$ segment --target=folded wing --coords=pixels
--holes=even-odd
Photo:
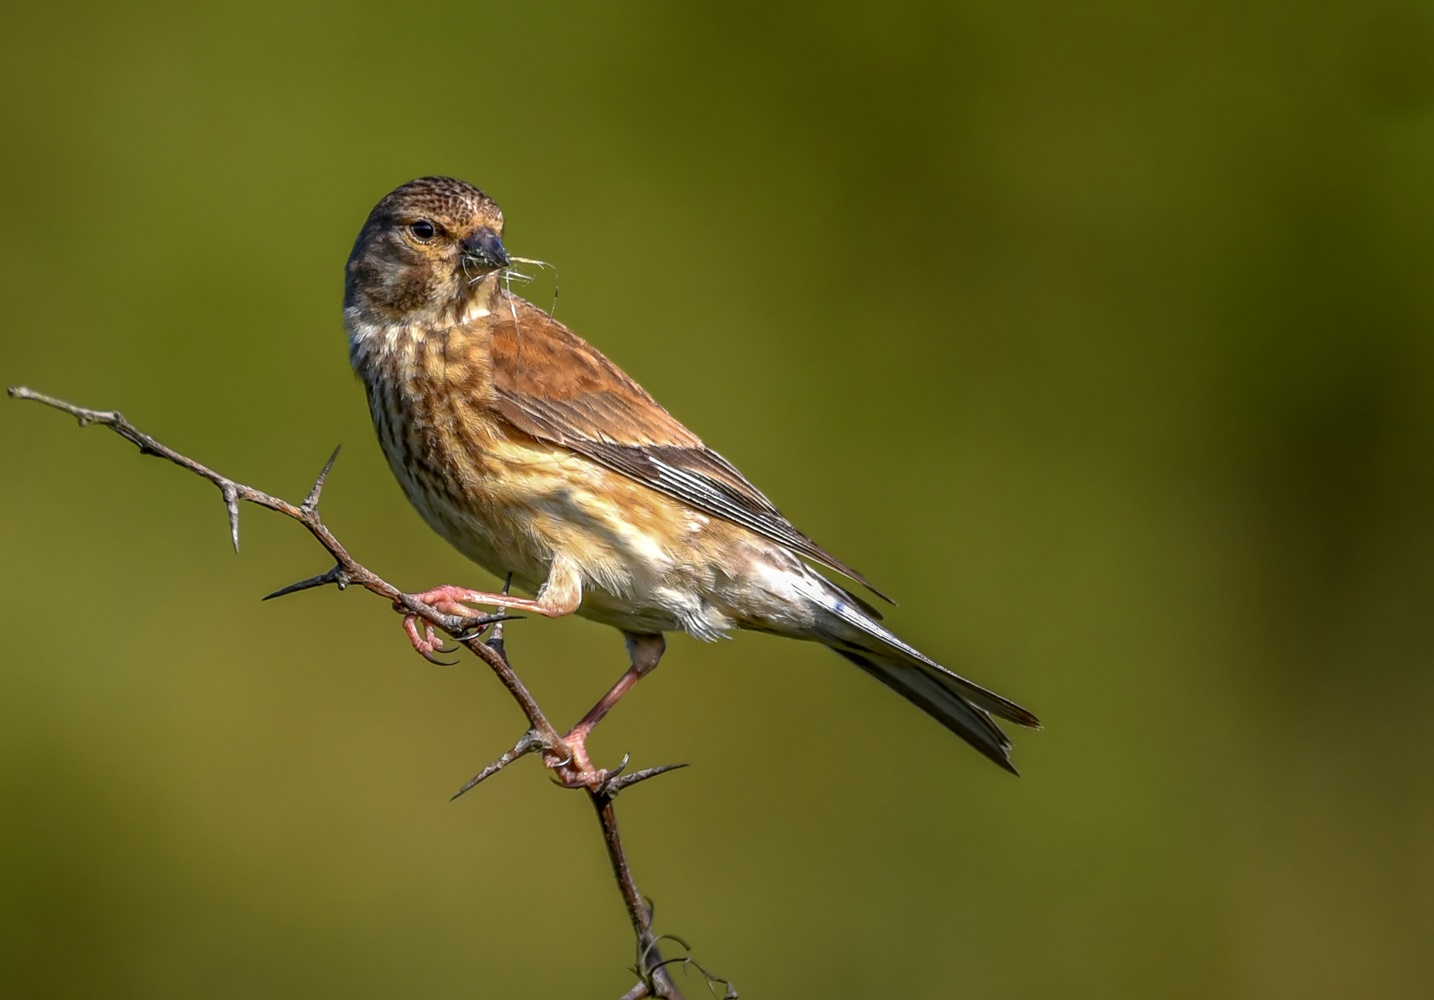
[[[567,448],[704,513],[737,524],[843,574],[885,599],[862,575],[833,557],[792,525],[740,472],[668,413],[647,392],[592,346],[522,298],[505,295],[492,340],[491,355],[495,404],[502,417],[526,434]]]

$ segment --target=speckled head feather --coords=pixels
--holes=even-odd
[[[484,215],[496,220],[496,229],[501,235],[502,215],[497,205],[482,191],[466,181],[444,176],[432,176],[415,179],[397,188],[384,197],[370,213],[369,223],[380,217],[400,217],[406,213],[425,213],[445,218],[461,219]]]
[[[415,179],[391,192],[375,205],[356,240],[346,268],[345,311],[362,325],[379,325],[418,320],[441,322],[446,314],[457,315],[475,294],[491,294],[493,283],[477,280],[508,263],[501,244],[504,217],[496,204],[478,188],[455,178],[438,176]]]

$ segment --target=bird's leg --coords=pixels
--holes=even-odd
[[[546,759],[548,766],[557,770],[562,783],[574,787],[600,785],[617,772],[594,768],[586,750],[585,742],[590,733],[626,693],[644,676],[656,667],[665,650],[665,641],[660,633],[647,635],[627,633],[626,640],[631,666],[613,686],[563,738],[568,754],[568,761],[559,761],[554,754],[549,754]]]
[[[505,610],[514,609],[550,617],[560,617],[571,613],[575,608],[559,607],[542,598],[534,599],[517,597],[506,594],[477,591],[446,584],[421,593],[409,595],[415,600],[427,604],[444,613],[462,617],[479,617],[470,604],[491,605]]]

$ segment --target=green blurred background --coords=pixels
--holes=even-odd
[[[917,645],[1039,712],[1047,731],[1016,734],[1016,781],[827,652],[756,635],[708,646],[684,638],[596,736],[598,759],[695,765],[620,801],[640,884],[657,902],[657,922],[750,997],[1414,997],[1434,995],[1434,746],[1426,735],[1434,638],[1434,9],[1407,3],[622,5],[10,5],[0,31],[4,204],[0,241],[0,378],[126,414],[166,442],[242,480],[297,499],[336,442],[346,445],[326,499],[329,522],[355,555],[403,587],[492,582],[424,528],[383,466],[339,327],[342,263],[371,203],[405,179],[443,171],[477,182],[505,208],[510,251],[559,265],[558,316],[597,344],[766,490],[801,527],[899,597],[891,622]],[[6,997],[617,996],[631,984],[632,943],[586,801],[553,789],[530,760],[453,805],[446,797],[522,731],[521,716],[484,668],[425,666],[380,601],[326,590],[261,605],[259,595],[329,565],[297,526],[249,508],[236,558],[213,489],[57,413],[0,403],[0,658],[0,994]],[[574,719],[625,666],[619,636],[585,621],[534,621],[511,630],[514,661],[556,719]]]

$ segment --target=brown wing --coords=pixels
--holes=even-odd
[[[740,525],[851,578],[886,600],[863,576],[830,555],[794,527],[740,472],[662,408],[648,393],[597,350],[536,307],[518,297],[504,295],[492,336],[492,376],[498,413],[524,433],[558,444],[706,513]]]

